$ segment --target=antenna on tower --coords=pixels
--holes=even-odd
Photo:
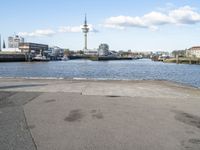
[[[85,18],[84,25],[87,25],[87,14],[85,12]]]

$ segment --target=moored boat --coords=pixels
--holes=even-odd
[[[45,57],[47,56],[41,56],[43,55],[39,54],[35,56],[35,58],[34,56],[32,60],[35,61],[50,61],[50,58]]]
[[[66,56],[65,56],[61,58],[62,61],[66,61],[70,59]]]

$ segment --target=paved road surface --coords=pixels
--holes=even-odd
[[[165,81],[106,81],[72,80],[55,80],[33,79],[5,79],[0,79],[0,149],[5,150],[73,150],[131,150],[135,149],[140,150],[200,150],[200,90],[190,87]]]

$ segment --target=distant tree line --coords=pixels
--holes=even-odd
[[[77,51],[72,51],[68,49],[64,49],[64,55],[67,56],[73,55],[75,54],[78,55],[76,54],[80,55],[83,55],[84,53],[85,52],[81,50]]]
[[[175,58],[177,56],[182,57],[186,57],[186,50],[174,50],[172,53],[172,54]]]

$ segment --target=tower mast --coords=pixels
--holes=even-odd
[[[87,22],[87,16],[85,13],[85,17],[84,24],[82,30],[84,34],[84,39],[85,41],[84,46],[84,50],[85,50],[89,49],[87,47],[87,35],[89,31],[89,28]]]

